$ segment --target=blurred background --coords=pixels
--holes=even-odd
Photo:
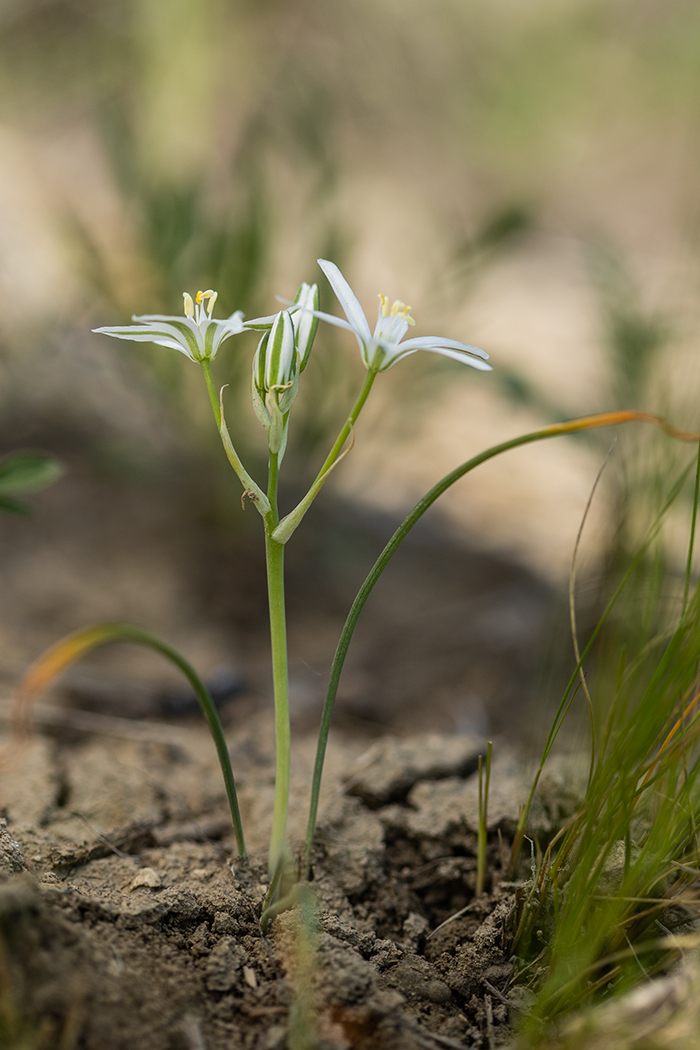
[[[379,379],[349,455],[289,548],[292,678],[296,718],[314,723],[344,611],[402,513],[442,474],[488,445],[571,415],[622,408],[663,412],[679,427],[698,427],[700,244],[700,7],[692,0],[401,0],[2,0],[0,10],[0,450],[46,449],[63,459],[66,477],[33,500],[33,517],[1,519],[0,670],[6,683],[59,634],[97,619],[132,619],[178,643],[205,673],[244,679],[240,711],[267,698],[265,603],[260,525],[252,509],[241,512],[239,487],[224,462],[198,369],[172,351],[92,336],[90,329],[146,312],[180,313],[183,289],[217,288],[219,317],[241,308],[249,317],[276,309],[275,293],[292,298],[301,280],[320,281],[323,309],[338,309],[314,261],[320,255],[338,262],[371,317],[380,291],[412,304],[417,333],[460,338],[488,350],[495,370],[486,376],[432,355],[415,355]],[[489,464],[454,488],[399,557],[369,605],[341,689],[342,720],[359,727],[515,728],[531,696],[555,705],[559,678],[573,665],[564,612],[571,553],[593,482],[614,438],[605,433],[524,448]],[[589,516],[580,559],[581,603],[595,611],[601,577],[649,523],[668,479],[693,457],[660,434],[620,433]],[[363,378],[354,339],[322,328],[295,410],[283,501],[289,506],[316,471]],[[263,434],[248,404],[253,335],[226,343],[215,363],[234,440],[260,477],[264,472]],[[126,673],[168,692],[145,657],[118,653],[72,684],[77,701],[121,708]],[[686,498],[664,530],[668,562],[682,572],[689,503]]]

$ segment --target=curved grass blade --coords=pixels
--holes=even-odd
[[[700,434],[678,431],[657,415],[631,410],[598,414],[551,425],[493,446],[467,461],[449,473],[427,492],[407,516],[385,546],[357,594],[347,618],[335,653],[322,714],[312,785],[309,819],[307,828],[305,870],[309,871],[317,816],[322,774],[331,719],[339,682],[349,645],[360,615],[369,596],[395,552],[417,522],[445,491],[474,468],[508,450],[549,438],[585,430],[634,422],[650,423],[659,427],[670,436],[678,440],[693,442],[700,441]]]
[[[52,681],[88,652],[102,645],[122,641],[131,641],[145,646],[161,654],[182,672],[195,694],[206,719],[216,747],[232,818],[239,857],[244,860],[247,856],[235,784],[229,754],[219,716],[208,690],[190,663],[174,648],[150,632],[135,625],[117,622],[99,624],[73,632],[48,649],[31,667],[20,683],[17,694],[17,714],[16,727],[25,734],[29,723],[32,702],[50,685]]]

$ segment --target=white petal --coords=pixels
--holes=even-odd
[[[126,340],[138,342],[149,342],[169,348],[178,350],[192,360],[195,360],[184,340],[166,332],[139,326],[128,326],[123,328],[116,328],[104,327],[93,330],[94,332]]]
[[[165,339],[153,338],[152,342],[157,345],[175,349],[184,354],[189,359],[193,361],[197,360],[193,355],[188,347],[186,347],[182,344],[171,340]]]
[[[318,263],[332,287],[352,327],[365,340],[371,339],[371,331],[365,315],[356,297],[338,267],[330,261],[319,259]]]
[[[488,359],[489,355],[479,348],[454,340],[433,336],[426,336],[422,337],[416,337],[404,341],[401,348],[434,350],[438,351],[450,349],[460,350],[483,359]]]
[[[254,318],[245,322],[243,326],[247,329],[258,330],[269,330],[272,326],[278,315],[274,314],[263,317]]]
[[[431,344],[419,346],[414,345],[420,340],[409,340],[395,348],[396,352],[389,364],[380,370],[385,370],[404,357],[423,349],[429,352],[434,352],[468,365],[478,370],[491,371],[493,367],[480,358],[467,353]]]
[[[132,320],[145,324],[156,322],[174,323],[175,322],[182,323],[187,322],[192,325],[195,325],[193,318],[187,317],[185,314],[176,316],[172,315],[157,315],[133,315]]]
[[[336,326],[352,332],[359,337],[359,334],[353,325],[347,321],[334,315],[332,315],[319,311],[311,311],[307,311],[316,317]]]
[[[246,331],[246,327],[243,323],[243,312],[239,310],[232,314],[228,319],[221,321],[215,321],[209,322],[217,327],[213,338],[210,359],[214,358],[222,342],[232,336]]]
[[[225,325],[227,329],[230,329],[232,334],[237,333],[244,330],[245,326],[243,321],[244,315],[243,310],[238,310],[234,312],[224,321],[215,323]]]

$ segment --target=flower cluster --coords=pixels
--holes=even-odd
[[[409,327],[415,324],[408,306],[398,299],[390,306],[388,297],[381,293],[377,321],[373,332],[358,300],[337,266],[328,260],[319,259],[318,263],[329,282],[345,314],[346,319],[319,311],[318,285],[302,284],[293,303],[276,314],[244,322],[240,309],[223,321],[212,317],[217,294],[214,290],[199,291],[194,298],[184,292],[184,318],[164,315],[134,316],[135,325],[97,328],[96,332],[122,339],[153,343],[178,350],[191,360],[202,364],[214,359],[223,340],[247,330],[262,332],[252,368],[252,394],[254,410],[268,432],[271,452],[284,453],[289,413],[298,391],[299,377],[307,366],[319,319],[352,332],[357,340],[365,367],[372,374],[386,371],[403,358],[420,350],[437,353],[481,370],[490,370],[486,352],[468,344],[438,336],[423,336],[405,339]]]

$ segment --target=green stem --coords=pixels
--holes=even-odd
[[[367,374],[365,381],[356,401],[348,417],[325,461],[306,495],[294,509],[283,519],[276,532],[275,539],[280,543],[285,544],[296,529],[327,479],[331,469],[336,463],[346,441],[351,432],[360,413],[366,401],[378,372],[370,369]]]
[[[266,522],[265,542],[274,698],[276,753],[275,795],[269,861],[269,872],[272,880],[284,857],[289,796],[291,736],[290,729],[287,644],[284,587],[284,545],[277,543],[271,535],[279,520],[277,506],[278,470],[278,453],[270,453],[268,499],[271,509]]]
[[[387,543],[358,592],[347,618],[335,653],[321,719],[313,777],[306,843],[305,866],[307,873],[310,867],[325,755],[335,699],[346,655],[359,617],[368,598],[387,565],[402,542],[421,517],[443,493],[466,474],[481,464],[508,450],[544,439],[583,430],[635,421],[651,423],[680,440],[697,441],[699,435],[682,433],[669,426],[659,416],[630,410],[605,413],[553,425],[512,439],[490,448],[467,461],[445,476],[418,502]]]
[[[344,425],[317,476],[316,481],[320,480],[327,472],[334,463],[343,447],[368,397],[378,371],[370,370],[367,374],[365,381],[356,401]]]
[[[210,363],[209,359],[205,359],[200,362],[204,376],[210,400],[214,414],[218,430],[221,431],[222,416],[219,399],[213,380]]]
[[[224,450],[230,464],[244,487],[243,500],[247,496],[265,519],[271,510],[267,499],[261,489],[248,473],[240,460],[231,440],[224,416],[221,398],[217,394],[213,380],[209,360],[201,360],[201,365],[214,415]]]

